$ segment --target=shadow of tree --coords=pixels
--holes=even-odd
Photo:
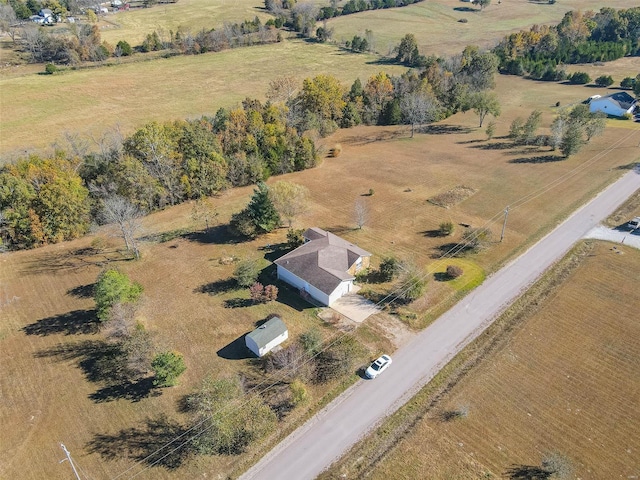
[[[100,323],[95,312],[97,311],[93,310],[77,310],[54,316],[41,319],[31,324],[25,326],[22,330],[28,335],[35,335],[44,336],[61,333],[67,335],[90,334],[94,334],[98,332]]]
[[[491,143],[487,143],[476,145],[471,146],[470,148],[485,150],[504,150],[512,148],[515,146],[512,142],[495,142]]]
[[[421,130],[422,133],[431,134],[448,134],[465,133],[469,133],[473,130],[467,127],[463,127],[458,125],[442,124],[436,125],[431,125],[423,127]]]
[[[509,163],[516,164],[540,164],[545,163],[556,162],[565,160],[565,158],[560,156],[554,155],[543,155],[541,156],[525,157],[509,160]]]
[[[200,286],[195,289],[193,293],[203,293],[207,294],[214,295],[227,292],[233,290],[239,290],[240,288],[238,285],[236,280],[232,278],[227,278],[229,279],[220,280],[208,283]]]
[[[468,7],[454,7],[453,9],[454,11],[463,12],[476,12],[479,10]]]
[[[160,391],[156,390],[153,384],[154,377],[147,377],[134,382],[124,381],[120,383],[106,386],[89,395],[89,398],[96,403],[102,403],[120,399],[125,399],[135,403],[145,398],[151,397],[160,396]]]
[[[505,476],[506,476],[511,480],[544,480],[549,479],[552,473],[548,471],[537,466],[525,465],[514,465],[505,472]]]
[[[91,248],[85,248],[66,251],[45,252],[34,256],[32,261],[27,264],[23,273],[32,274],[49,273],[53,272],[74,270],[89,267],[104,267],[112,263],[133,260],[133,255],[125,254],[115,249],[105,250],[99,250]]]
[[[94,295],[94,291],[95,283],[90,283],[92,284],[83,285],[70,289],[65,294],[72,296],[79,298],[92,298]]]
[[[101,340],[85,340],[85,341],[63,344],[35,353],[36,358],[47,358],[54,357],[61,361],[72,360],[78,360],[77,364],[89,382],[103,384],[104,386],[88,396],[94,402],[99,403],[121,399],[125,399],[135,402],[152,395],[159,395],[154,386],[152,377],[131,381],[130,376],[130,371],[126,363],[126,357],[120,345],[108,343]]]
[[[640,168],[640,162],[633,162],[628,164],[627,164],[616,167],[614,168],[621,170],[631,170],[635,169]]]
[[[226,308],[243,308],[251,306],[256,303],[251,299],[239,298],[233,298],[225,301],[223,306]]]
[[[336,235],[339,235],[357,230],[357,228],[345,226],[343,225],[338,225],[338,226],[326,228],[324,230],[328,232],[332,233]]]
[[[225,346],[220,349],[216,352],[219,357],[229,360],[239,360],[243,359],[254,358],[254,356],[246,346],[245,341],[245,335],[242,335]]]
[[[461,257],[468,253],[475,251],[475,249],[471,246],[454,242],[443,244],[435,247],[436,252],[433,256],[433,258],[439,258],[444,255],[452,257]]]
[[[170,470],[180,467],[194,452],[191,442],[184,443],[186,439],[182,438],[188,431],[187,427],[169,419],[164,416],[160,416],[153,418],[147,418],[142,426],[123,429],[114,434],[96,434],[86,447],[90,453],[96,453],[106,460],[114,460],[120,458],[128,458],[148,466],[160,466]]]
[[[440,230],[436,229],[437,230],[427,230],[419,232],[418,233],[426,237],[432,238],[443,237],[443,236]]]
[[[437,272],[433,274],[434,280],[440,282],[446,282],[452,280],[452,277],[450,276],[445,272]]]

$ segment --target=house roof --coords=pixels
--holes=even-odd
[[[287,328],[283,321],[278,317],[274,317],[263,324],[248,334],[246,335],[252,339],[260,349],[265,347],[270,342],[279,336],[287,332]]]
[[[343,239],[331,233],[318,228],[310,228],[303,235],[309,241],[274,262],[328,295],[332,293],[342,281],[355,279],[348,271],[358,258],[371,256],[370,253]]]
[[[628,93],[624,91],[620,91],[599,98],[591,101],[594,103],[599,102],[606,100],[610,100],[621,108],[625,110],[629,110],[635,102],[635,98]]]

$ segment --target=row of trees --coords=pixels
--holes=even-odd
[[[159,349],[154,343],[151,335],[136,318],[137,305],[143,293],[143,286],[129,279],[127,275],[114,269],[107,269],[100,274],[95,285],[94,294],[98,319],[101,321],[101,328],[110,344],[114,347],[120,367],[112,370],[119,377],[110,380],[136,382],[147,376],[150,371],[154,372],[153,384],[158,387],[166,387],[175,385],[178,378],[186,369],[182,355],[177,352]]]
[[[505,73],[519,75],[529,75],[533,78],[547,80],[559,80],[561,75],[557,70],[560,64],[586,63],[613,60],[628,55],[637,55],[640,51],[640,7],[617,10],[606,6],[598,12],[589,11],[585,12],[575,11],[567,12],[561,22],[556,26],[536,25],[528,29],[506,36],[492,51],[500,58],[500,69]]]

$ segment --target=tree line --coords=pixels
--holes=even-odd
[[[561,22],[556,26],[535,25],[528,29],[506,36],[493,50],[500,60],[500,71],[504,73],[530,77],[536,79],[551,81],[565,80],[568,76],[558,66],[562,64],[589,63],[614,60],[626,56],[640,55],[640,7],[616,10],[606,6],[598,12],[588,11],[584,12],[576,11],[568,11]]]

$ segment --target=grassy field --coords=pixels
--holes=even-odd
[[[151,8],[134,9],[126,12],[120,12],[102,17],[100,24],[102,38],[115,45],[119,40],[126,40],[132,45],[141,44],[147,34],[155,31],[169,33],[169,31],[175,32],[179,30],[195,32],[203,29],[208,30],[222,26],[225,22],[240,23],[245,20],[252,20],[257,16],[263,23],[273,17],[264,8],[264,3],[254,0],[181,0],[172,4],[157,5]]]
[[[143,261],[123,262],[114,247],[119,241],[99,232],[113,245],[103,253],[86,250],[92,238],[0,256],[0,359],[2,363],[0,419],[6,431],[0,442],[0,478],[69,478],[68,464],[58,465],[60,440],[67,445],[82,468],[97,478],[110,478],[134,464],[125,452],[160,440],[147,427],[147,419],[165,415],[162,426],[185,418],[176,412],[176,403],[208,374],[227,375],[248,368],[246,362],[224,359],[216,353],[248,330],[271,310],[282,314],[294,336],[313,325],[320,325],[328,336],[334,332],[293,296],[284,295],[278,304],[225,309],[224,302],[241,296],[243,292],[201,293],[227,279],[234,266],[219,264],[220,257],[264,258],[264,246],[283,241],[284,229],[246,244],[223,243],[221,236],[182,235],[165,242],[148,241],[142,245]],[[410,140],[407,128],[363,127],[340,131],[325,141],[327,147],[340,142],[344,151],[338,158],[326,159],[317,168],[273,179],[284,179],[305,185],[311,190],[312,208],[296,225],[326,227],[375,254],[374,265],[384,254],[413,259],[430,277],[425,297],[411,306],[412,316],[405,319],[410,325],[421,326],[468,282],[475,282],[531,242],[638,160],[637,147],[640,129],[610,127],[577,155],[565,161],[550,152],[510,147],[502,137],[486,142],[472,112],[457,115]],[[188,369],[179,385],[158,397],[106,399],[100,397],[100,385],[89,381],[82,367],[89,359],[82,347],[99,336],[82,332],[94,305],[86,293],[105,264],[117,265],[145,286],[144,322],[159,342],[184,353]],[[433,236],[441,221],[489,227],[498,237],[503,207],[566,176],[562,185],[511,210],[505,241],[461,263],[468,273],[453,285],[438,278],[443,265],[433,266],[443,244],[457,240],[464,230],[459,225],[450,239]],[[547,125],[558,101],[565,105],[583,97],[585,88],[546,84],[530,89],[535,83],[513,77],[497,79],[504,112],[498,123],[497,137],[505,135],[511,119],[540,107]],[[176,470],[152,468],[138,478],[192,478],[205,471],[227,475],[239,459],[208,456]],[[189,217],[191,206],[186,204],[147,216],[145,234],[150,238],[166,232],[194,228]],[[248,201],[251,187],[227,192],[214,200],[223,224]],[[445,210],[426,201],[459,185],[465,185],[477,191],[472,197]],[[361,231],[354,228],[353,204],[360,197],[368,201],[369,220]],[[365,325],[359,333],[373,352],[391,345]],[[106,459],[90,447],[93,440],[114,453],[114,459]],[[318,400],[326,391],[312,388],[313,399]],[[599,154],[613,146],[608,156]],[[374,188],[374,195],[361,197]]]
[[[437,0],[422,2],[401,8],[372,11],[335,18],[328,22],[328,26],[334,29],[333,39],[340,42],[349,40],[355,35],[363,36],[367,29],[372,30],[375,41],[375,50],[384,55],[389,54],[405,34],[410,33],[415,35],[422,54],[430,55],[457,54],[467,45],[478,45],[484,47],[491,47],[505,35],[515,31],[528,28],[534,24],[558,23],[566,12],[572,10],[598,10],[603,7],[628,8],[632,5],[628,0],[599,1],[595,0],[566,0],[552,5],[521,0],[503,0],[499,3],[495,1],[481,12],[476,8],[457,0]],[[464,18],[468,19],[467,24],[458,21]]]
[[[640,253],[634,249],[589,241],[574,251],[543,283],[551,282],[550,290],[533,293],[547,299],[527,305],[527,294],[523,300],[524,317],[517,319],[517,327],[499,335],[499,346],[481,357],[480,363],[464,371],[463,378],[439,396],[426,396],[402,414],[418,420],[373,468],[368,464],[379,440],[401,420],[390,420],[377,435],[365,443],[326,478],[362,478],[366,471],[372,479],[447,478],[483,479],[490,478],[547,478],[533,475],[541,466],[542,459],[552,452],[560,456],[574,469],[569,478],[594,479],[633,478],[640,473],[640,440],[636,433],[640,424],[639,400],[640,376],[637,368],[640,358],[635,342],[640,326],[631,312],[640,307],[640,291],[637,287]],[[468,411],[466,417],[447,420],[447,412]],[[485,337],[477,341],[470,349],[489,342]]]
[[[126,134],[147,121],[194,118],[207,114],[214,114],[217,108],[233,106],[248,96],[264,99],[269,80],[284,75],[293,75],[301,80],[316,74],[331,72],[348,84],[360,76],[363,80],[383,68],[375,63],[375,56],[350,54],[331,46],[294,40],[271,45],[237,49],[196,56],[183,56],[102,68],[67,71],[60,75],[50,76],[34,74],[0,78],[0,97],[2,105],[2,124],[0,128],[0,153],[4,153],[48,146],[65,132],[99,135],[109,128],[118,125]],[[396,74],[405,70],[398,66],[384,66],[385,71]]]

